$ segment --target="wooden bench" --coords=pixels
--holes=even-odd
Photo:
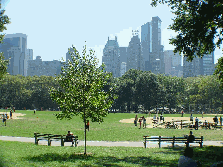
[[[61,141],[61,146],[64,146],[64,142],[72,142],[74,141],[75,145],[75,147],[77,147],[78,141],[78,136],[72,136],[60,135],[46,134],[34,133],[35,140],[35,144],[38,145],[38,141],[41,140],[47,140],[48,142],[48,146],[51,146],[51,142],[54,140],[55,141]],[[72,144],[73,147],[73,142]]]
[[[217,125],[213,128],[217,129],[218,128],[222,130],[223,126],[223,125]]]
[[[145,149],[147,145],[147,141],[159,142],[158,143],[160,149],[161,147],[161,142],[165,142],[172,143],[172,147],[174,147],[175,143],[185,143],[187,147],[189,147],[189,143],[187,141],[187,137],[174,137],[176,136],[170,137],[164,137],[158,136],[160,137],[156,136],[158,137],[143,136],[144,144]],[[203,147],[203,136],[199,137],[201,138],[195,137],[195,139],[193,143],[199,143],[201,148]]]

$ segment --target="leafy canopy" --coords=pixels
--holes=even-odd
[[[90,118],[92,122],[103,122],[103,117],[107,116],[107,110],[112,106],[113,100],[117,98],[113,93],[115,85],[111,86],[105,90],[104,87],[108,85],[108,80],[112,77],[111,73],[104,72],[104,63],[101,67],[97,68],[97,61],[95,57],[93,57],[94,51],[90,48],[90,55],[86,55],[86,44],[82,52],[84,56],[80,56],[78,51],[73,47],[74,52],[70,52],[72,61],[69,60],[67,64],[61,68],[61,74],[56,77],[56,79],[60,86],[55,88],[53,86],[50,90],[52,100],[55,100],[58,105],[59,103],[62,113],[55,115],[60,119],[66,118],[71,119],[72,117],[80,114],[84,122],[89,118]]]
[[[9,62],[8,60],[4,60],[4,58],[3,53],[0,53],[0,80],[1,80],[3,76],[7,73],[7,66]],[[3,31],[8,29],[5,26],[5,24],[9,24],[10,22],[8,16],[4,15],[5,11],[5,10],[0,10],[0,28],[0,32],[4,32]],[[3,43],[4,34],[0,34],[0,44]],[[0,9],[1,9],[1,1],[0,3]]]
[[[222,43],[223,31],[223,15],[222,17],[223,9],[223,5],[222,0],[155,0],[150,4],[153,6],[157,6],[157,2],[162,3],[162,4],[167,3],[171,7],[172,11],[176,16],[173,20],[173,24],[169,28],[173,30],[179,34],[174,38],[170,39],[170,44],[176,46],[174,50],[175,53],[179,52],[184,54],[187,58],[188,61],[192,61],[194,57],[199,56],[197,57],[201,57],[205,54],[208,54],[214,51],[216,47],[220,48],[220,44]],[[214,41],[215,37],[217,40],[216,44]]]

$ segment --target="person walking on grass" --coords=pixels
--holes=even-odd
[[[89,132],[89,120],[87,120],[86,128]]]
[[[221,115],[219,119],[220,120],[220,124],[222,127],[222,119]]]
[[[195,121],[195,130],[198,130],[198,124],[199,120],[196,116]]]
[[[12,119],[12,110],[10,110],[10,119]]]
[[[146,128],[146,120],[144,116],[143,117],[143,128]]]
[[[183,117],[184,111],[183,113],[183,109],[182,112],[180,113],[182,113],[181,117]]]
[[[142,118],[139,119],[140,128],[138,129],[141,129]]]
[[[135,124],[136,127],[137,125],[138,118],[136,114],[134,122]]]

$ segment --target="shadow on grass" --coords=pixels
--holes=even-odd
[[[194,152],[193,159],[196,160],[200,161],[203,166],[209,166],[214,164],[215,163],[222,161],[223,153],[223,147],[213,146],[206,146],[202,148],[198,147],[192,147]],[[168,151],[163,152],[163,154],[167,154],[175,152],[176,153],[183,156],[185,147],[183,147],[167,148],[167,147],[163,149],[167,149]]]
[[[72,162],[74,163],[78,161],[84,161],[90,165],[86,165],[88,166],[92,166],[89,164],[91,164],[102,166],[123,166],[123,162],[125,164],[133,165],[132,166],[136,165],[145,166],[176,166],[178,162],[177,160],[175,161],[168,161],[164,163],[159,159],[152,159],[148,156],[130,157],[119,158],[111,156],[102,156],[86,155],[88,156],[83,155],[69,154],[48,153],[44,154],[41,154],[37,156],[30,156],[23,159],[26,160],[36,162],[42,162],[46,163],[49,162],[56,161],[60,163],[65,162]]]

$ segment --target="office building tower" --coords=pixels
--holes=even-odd
[[[132,37],[127,50],[127,64],[126,71],[128,71],[130,69],[144,70],[143,57],[142,59],[141,52],[141,45],[140,40],[138,36],[138,31],[134,31],[136,32],[133,32],[133,37]]]
[[[127,63],[127,48],[129,47],[119,47],[120,53],[120,62],[122,63],[123,62]]]
[[[165,50],[164,53],[165,70],[165,74],[168,75],[176,76],[180,77],[181,76],[183,71],[183,67],[181,65],[181,55],[180,57],[179,53],[174,54],[173,50]]]
[[[126,71],[126,62],[122,62],[121,65],[120,76],[124,75]]]
[[[163,45],[161,45],[161,20],[157,15],[156,17],[152,17],[152,21],[145,24],[141,26],[141,36],[142,54],[144,67],[145,71],[151,71],[156,74],[159,73],[165,73],[165,65],[164,60]]]
[[[26,69],[25,71],[26,65],[26,59],[27,41],[27,35],[21,33],[18,33],[14,34],[6,34],[2,44],[0,44],[0,51],[3,52],[5,59],[9,59],[9,63],[7,71],[10,73],[8,74],[15,75],[19,74],[22,75],[26,75]]]
[[[203,75],[204,74],[203,65],[203,60],[201,58],[197,57],[194,58],[192,62],[188,62],[187,59],[187,57],[184,57],[183,60],[183,76],[184,78],[189,77],[195,77],[199,75]]]
[[[156,17],[152,17],[152,22],[151,20],[152,28],[152,53],[150,55],[150,63],[152,70],[152,72],[156,74],[159,73],[165,73],[164,55],[163,50],[164,47],[165,46],[161,45],[161,20],[157,15]]]
[[[214,52],[210,53],[212,54],[207,54],[203,56],[202,61],[203,59],[203,65],[204,75],[213,75],[213,74],[215,70],[214,65]]]
[[[29,75],[27,74],[28,66],[28,60],[33,60],[33,49],[27,49],[26,52],[26,54],[24,62],[24,76],[25,76]]]
[[[105,71],[109,72],[113,72],[112,73],[114,77],[119,77],[120,75],[120,65],[121,67],[120,58],[120,54],[119,45],[117,41],[117,37],[115,37],[115,40],[109,40],[109,36],[108,39],[108,40],[103,50],[102,63],[106,64],[105,65]]]
[[[29,60],[33,60],[33,49],[27,49],[27,59]]]
[[[141,26],[141,40],[142,54],[141,52],[143,59],[144,64],[145,62],[145,71],[147,71],[152,70],[150,64],[150,54],[152,51],[152,24],[149,22],[147,22],[147,23]]]
[[[47,61],[42,61],[41,56],[37,56],[35,60],[28,60],[28,70],[27,75],[29,76],[33,76],[35,75],[40,76],[44,75],[49,76],[54,76],[60,74],[61,70],[62,62],[58,61],[59,60]]]

